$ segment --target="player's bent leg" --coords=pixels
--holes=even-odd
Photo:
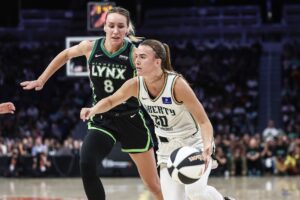
[[[197,193],[188,193],[189,200],[224,200],[223,197],[214,187],[210,186],[206,186],[199,189]]]
[[[172,179],[166,167],[160,169],[160,180],[163,194],[164,200],[183,200],[187,199],[186,196],[184,189],[185,191],[185,186],[179,183],[178,183]]]
[[[209,162],[208,166],[205,172],[198,181],[192,184],[188,185],[186,185],[186,193],[190,200],[223,200],[223,198],[221,194],[214,188],[210,186],[207,185],[209,175],[210,175],[212,164],[212,159],[210,159]]]
[[[155,196],[156,200],[163,200],[163,198],[160,183],[159,178],[156,167],[156,162],[155,160],[153,148],[152,148],[146,152],[140,153],[131,153],[129,154],[135,163],[137,167],[142,180],[146,186],[154,196]]]
[[[213,161],[214,160],[210,159],[209,164],[205,172],[199,180],[193,184],[189,185],[186,186],[186,192],[190,200],[223,200],[223,198],[222,196],[214,187],[210,186],[207,185],[208,179],[209,176],[211,171]]]

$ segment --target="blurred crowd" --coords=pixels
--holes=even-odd
[[[289,137],[285,132],[275,127],[273,121],[269,121],[268,126],[264,129],[263,134],[255,134],[253,135],[245,134],[238,136],[232,133],[225,135],[216,135],[215,139],[216,145],[216,156],[219,161],[219,168],[212,172],[216,175],[235,176],[242,176],[246,175],[251,176],[274,175],[293,175],[300,174],[300,138]]]
[[[55,138],[43,138],[39,136],[35,138],[31,136],[26,136],[28,137],[10,139],[12,138],[4,138],[0,137],[0,158],[7,158],[1,160],[5,165],[1,171],[0,175],[9,177],[30,176],[37,177],[44,176],[48,176],[52,173],[50,173],[52,165],[52,157],[59,156],[79,157],[80,149],[82,142],[83,141],[79,139],[77,140],[70,137],[64,140],[63,144]]]
[[[238,135],[242,135],[245,133],[256,133],[257,129],[258,111],[258,77],[259,61],[262,49],[260,43],[252,43],[243,45],[239,45],[234,43],[200,43],[196,41],[194,42],[177,42],[171,45],[174,66],[177,71],[183,74],[186,79],[191,83],[193,89],[205,108],[214,126],[216,133],[221,134],[232,132]]]
[[[290,41],[283,44],[282,59],[282,91],[281,89],[282,104],[281,108],[283,127],[288,133],[291,137],[299,137],[300,129],[300,70],[300,45],[299,41]]]
[[[262,133],[258,132],[258,98],[259,92],[258,77],[259,61],[262,50],[261,43],[251,43],[244,45],[240,45],[233,43],[202,43],[195,41],[177,41],[170,43],[172,59],[174,68],[186,78],[203,104],[214,126],[216,145],[216,155],[219,161],[219,168],[213,171],[215,175],[236,176],[241,175],[258,176],[270,174],[287,175],[300,174],[300,137],[299,92],[299,55],[296,44],[285,44],[282,58],[283,67],[282,109],[284,126],[279,130],[271,119]],[[14,115],[6,115],[0,116],[0,156],[10,157],[3,175],[8,176],[20,176],[26,167],[33,176],[43,176],[52,163],[48,156],[73,155],[79,155],[82,138],[75,138],[74,133],[80,121],[79,116],[80,108],[89,104],[91,94],[88,78],[71,78],[65,76],[65,70],[62,70],[49,80],[42,91],[23,91],[19,85],[20,81],[36,79],[55,55],[64,48],[63,43],[23,43],[12,38],[0,38],[0,93],[1,101],[12,101],[16,106],[16,111]],[[31,166],[22,166],[22,157],[32,157]]]
[[[71,135],[79,120],[79,110],[85,105],[87,105],[90,98],[90,90],[88,78],[80,79],[73,79],[65,76],[65,70],[62,70],[49,80],[42,91],[23,91],[19,84],[25,80],[32,80],[37,78],[55,55],[59,53],[64,47],[62,44],[45,43],[23,43],[20,41],[11,42],[13,39],[2,38],[0,49],[0,93],[1,101],[12,101],[15,105],[17,110],[14,115],[10,115],[0,116],[0,136],[11,138],[21,138],[31,136],[35,139],[38,135],[44,138],[54,138],[62,142]]]

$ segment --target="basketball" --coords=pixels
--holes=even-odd
[[[201,152],[200,152],[196,149],[192,147],[185,146],[177,149],[172,152],[168,160],[167,166],[168,170],[169,173],[172,179],[182,184],[191,184],[197,181],[205,171],[205,162],[203,159]]]

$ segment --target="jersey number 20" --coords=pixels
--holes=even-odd
[[[152,115],[155,119],[154,118],[155,124],[156,124],[163,127],[168,127],[168,121],[166,116],[160,116]]]

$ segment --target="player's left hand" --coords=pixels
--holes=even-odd
[[[213,148],[211,144],[210,146],[205,147],[203,152],[202,154],[205,161],[205,169],[207,169],[209,162],[211,158]]]

